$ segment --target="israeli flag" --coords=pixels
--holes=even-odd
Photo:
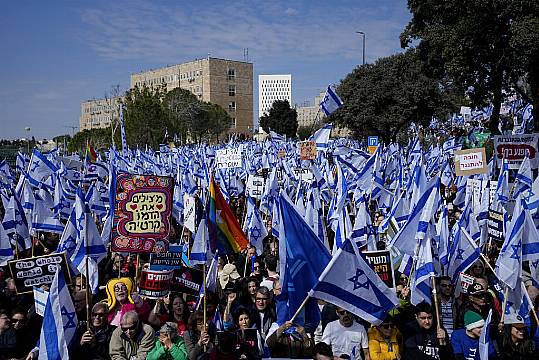
[[[343,246],[337,252],[320,276],[318,282],[309,293],[310,296],[327,301],[351,312],[375,325],[379,324],[387,317],[387,312],[396,307],[400,303],[394,291],[385,285],[367,263],[364,257],[353,242],[346,240]]]
[[[8,261],[12,259],[13,259],[13,250],[10,243],[10,239],[5,230],[4,229],[3,225],[0,221],[0,266],[6,266]]]
[[[45,308],[39,344],[39,360],[56,360],[69,359],[68,347],[74,338],[78,322],[74,306],[67,286],[65,282],[63,271],[60,269],[56,274],[50,289],[50,293]]]
[[[332,123],[324,125],[321,129],[318,130],[312,135],[309,138],[310,141],[314,141],[316,144],[317,150],[322,151],[323,151],[327,150],[329,139],[333,125],[331,124]]]
[[[330,115],[339,108],[343,105],[343,103],[339,96],[336,94],[335,89],[333,85],[328,85],[325,95],[319,106],[326,116]]]
[[[430,238],[426,237],[420,241],[414,274],[411,283],[411,304],[416,305],[423,301],[431,304],[431,292],[432,290],[431,279],[434,275],[434,266],[432,252],[432,247]]]

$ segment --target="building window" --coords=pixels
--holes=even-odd
[[[231,101],[230,103],[229,101],[229,107],[228,105],[229,112],[235,112],[236,110],[236,105],[235,101]]]
[[[229,68],[228,71],[228,80],[234,80],[235,78],[235,69],[233,68]]]
[[[232,118],[233,122],[233,128],[236,128],[237,126],[237,121],[235,117]]]
[[[229,85],[229,96],[235,96],[236,92],[236,88],[235,85]]]

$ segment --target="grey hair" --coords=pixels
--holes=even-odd
[[[133,320],[133,322],[139,322],[139,316],[137,312],[135,311],[128,311],[123,315],[121,319],[121,323],[122,323],[127,320]]]
[[[92,308],[92,312],[94,312],[101,308],[105,310],[106,314],[107,313],[109,312],[108,305],[106,303],[102,302],[97,302]]]
[[[176,323],[170,322],[166,322],[160,329],[160,333],[167,333],[171,335],[173,337],[177,335],[178,335],[178,328]]]

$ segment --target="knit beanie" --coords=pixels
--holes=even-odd
[[[465,327],[467,330],[471,330],[478,327],[484,326],[484,321],[480,314],[470,310],[466,311],[466,312],[464,316],[464,323]]]

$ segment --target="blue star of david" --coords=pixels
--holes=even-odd
[[[73,328],[77,327],[76,326],[75,318],[76,314],[75,312],[68,312],[68,311],[65,306],[62,306],[61,310],[61,314],[66,317],[67,317],[67,322],[64,323],[64,329]]]
[[[247,224],[250,224],[253,214],[251,212],[249,215],[248,213],[247,220]]]
[[[457,260],[461,259],[459,260],[464,260],[462,255],[465,251],[464,249],[458,248],[457,251],[457,255],[455,259]]]
[[[365,276],[366,278],[364,271],[361,269],[356,269],[356,275],[348,279],[349,281],[353,282],[354,286],[354,290],[361,288],[369,289],[369,281],[368,279],[363,283],[359,280],[361,276]]]
[[[77,222],[77,227],[80,231],[81,230],[83,229],[83,225],[84,217],[82,214],[81,217],[76,220]]]
[[[511,245],[512,251],[513,249],[513,254],[509,257],[513,259],[520,260],[520,255],[518,254],[522,245],[522,242],[521,239],[517,245]]]
[[[514,303],[508,300],[507,301],[505,312],[506,316],[508,314],[510,314],[510,310],[512,307]]]
[[[78,172],[74,172],[73,174],[73,178],[79,179],[78,178],[80,177],[80,173]]]
[[[33,172],[36,171],[36,170],[39,166],[40,164],[38,160],[35,160],[32,165],[32,169],[29,171]]]
[[[251,230],[251,236],[255,242],[261,237],[261,233],[260,229],[255,226]]]
[[[539,265],[539,259],[536,260],[531,263],[534,268],[537,268]]]

